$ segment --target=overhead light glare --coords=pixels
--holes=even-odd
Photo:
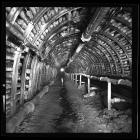
[[[60,71],[63,72],[64,72],[64,68],[61,68]]]

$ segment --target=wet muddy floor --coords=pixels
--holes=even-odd
[[[70,103],[68,100],[67,95],[67,91],[65,87],[62,87],[60,94],[61,102],[60,100],[60,105],[63,109],[63,111],[59,118],[55,120],[56,127],[54,128],[57,129],[57,132],[64,132],[62,133],[66,132],[68,133],[73,131],[72,128],[73,127],[69,127],[67,126],[69,122],[70,123],[71,122],[72,123],[76,122],[77,118],[76,113],[74,112]]]
[[[113,108],[110,112],[105,108],[103,108],[100,97],[100,94],[97,93],[95,96],[87,98],[83,98],[80,90],[76,87],[72,81],[67,81],[63,87],[57,79],[54,84],[49,88],[49,92],[45,95],[44,96],[36,107],[35,111],[32,113],[28,114],[21,124],[16,128],[16,133],[119,133],[124,132],[128,133],[132,131],[131,126],[132,126],[131,113],[131,109],[128,109],[124,111],[118,111],[114,109]]]

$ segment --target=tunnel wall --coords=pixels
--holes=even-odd
[[[6,103],[6,110],[5,108],[6,114],[6,118],[8,118],[12,116],[18,109],[18,108],[26,102],[30,100],[42,89],[44,85],[46,85],[55,78],[57,74],[57,70],[56,69],[51,67],[40,61],[37,55],[30,50],[29,51],[25,51],[20,48],[22,47],[10,39],[10,38],[9,34],[6,41],[6,97],[5,95]]]
[[[77,7],[67,7],[69,8],[63,7],[5,7],[6,17],[6,32],[8,32],[6,35],[6,66],[6,110],[6,117],[8,118],[18,110],[18,107],[35,96],[40,89],[45,85],[49,83],[57,74],[57,70],[51,65],[56,63],[60,56],[63,56],[63,52],[66,52],[65,58],[68,59],[69,48],[74,46],[75,40],[77,40],[79,31],[77,26],[75,26],[81,19],[81,15],[84,13],[83,8]],[[57,53],[61,50],[56,50],[55,56],[56,58],[51,57],[51,59],[47,58],[50,50],[47,48],[53,48],[53,46],[60,43],[56,38],[55,34],[61,29],[60,33],[61,37],[61,43],[65,44],[72,44],[68,47],[65,45],[58,45],[62,47],[60,55]],[[55,36],[55,40],[54,44],[52,44],[53,40],[52,35]],[[65,59],[60,59],[59,63]],[[56,46],[52,52],[55,52]],[[64,41],[68,41],[65,43],[63,43]],[[69,37],[71,38],[69,42]],[[62,28],[65,26],[65,29]]]

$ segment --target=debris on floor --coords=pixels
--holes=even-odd
[[[91,96],[95,96],[96,93],[94,91],[92,92],[91,92],[87,94],[84,95],[84,98],[91,97]]]

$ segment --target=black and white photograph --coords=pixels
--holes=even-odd
[[[138,125],[138,111],[137,74],[138,58],[137,33],[138,29],[133,30],[133,26],[139,26],[135,23],[138,13],[133,5],[93,5],[80,4],[72,5],[56,5],[44,3],[43,5],[31,4],[27,7],[17,6],[15,1],[14,5],[4,4],[2,10],[4,17],[1,19],[4,25],[1,30],[1,34],[3,41],[1,48],[4,52],[0,55],[5,59],[1,61],[2,67],[5,71],[1,75],[1,79],[5,74],[5,78],[2,83],[1,95],[2,99],[1,115],[4,119],[1,125],[5,130],[5,135],[11,134],[18,135],[38,134],[43,135],[60,133],[67,134],[94,134],[98,135],[103,134],[130,134],[137,133]],[[133,47],[135,52],[132,60],[132,53]],[[23,6],[27,5],[23,1]],[[31,7],[35,5],[39,7]],[[5,27],[5,32],[2,31]],[[132,69],[133,64],[135,68]],[[15,3],[15,7],[7,7],[14,6]],[[134,72],[134,77],[132,76]]]

